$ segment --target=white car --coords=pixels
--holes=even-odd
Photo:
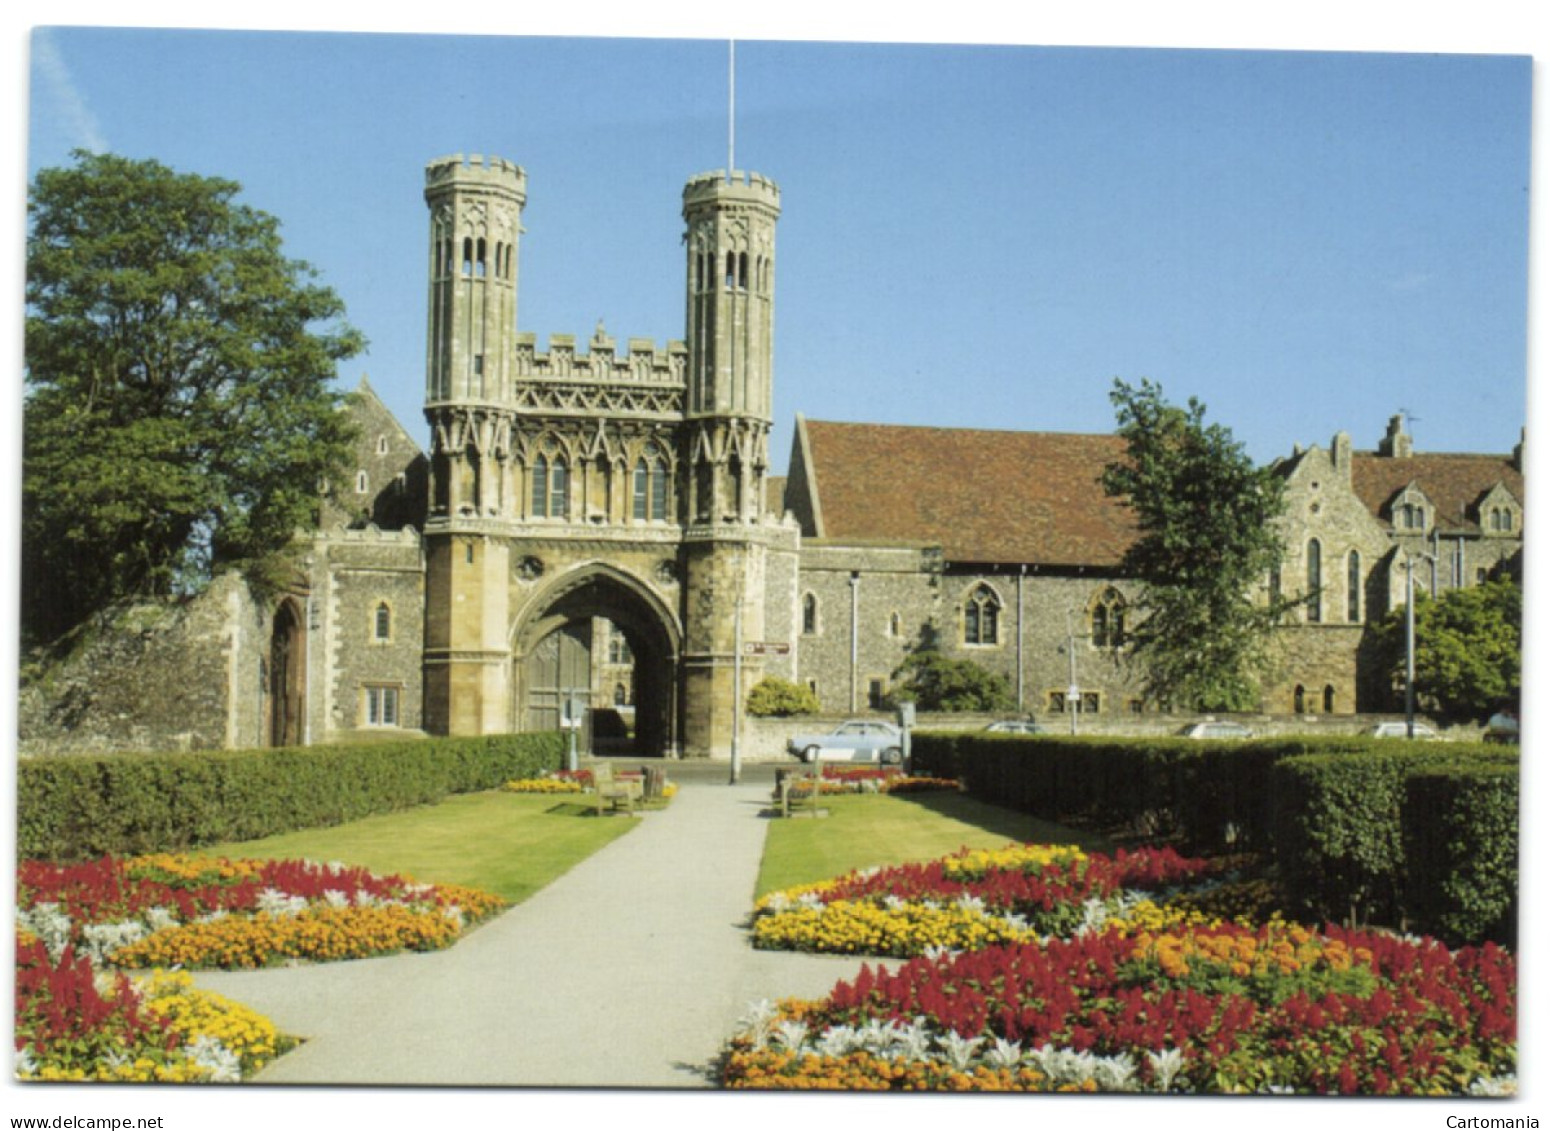
[[[1209,720],[1186,725],[1177,732],[1177,736],[1199,739],[1241,739],[1253,737],[1253,733],[1249,728],[1234,722]]]
[[[1050,733],[1046,727],[1032,720],[1001,720],[990,724],[984,728],[986,733],[1033,735]]]
[[[1364,733],[1370,737],[1404,739],[1409,737],[1406,722],[1382,722],[1368,728]],[[1443,741],[1442,736],[1427,725],[1417,722],[1414,726],[1414,738],[1418,740]]]
[[[787,743],[788,752],[807,763],[826,761],[899,763],[902,759],[902,733],[898,727],[885,722],[870,720],[849,720],[826,734],[809,734],[793,736]]]

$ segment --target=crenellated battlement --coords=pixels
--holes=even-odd
[[[436,159],[426,164],[425,183],[427,192],[457,184],[479,185],[485,187],[514,193],[525,198],[526,192],[526,173],[522,167],[500,157],[475,154],[465,157],[462,153]]]
[[[662,349],[651,338],[629,338],[625,354],[617,353],[615,339],[602,332],[594,334],[585,353],[578,353],[575,335],[550,334],[546,353],[538,350],[536,333],[522,332],[515,335],[515,380],[552,379],[677,386],[684,385],[688,350],[683,342],[671,341]]]
[[[762,205],[780,210],[780,190],[776,184],[759,173],[733,170],[729,175],[725,169],[697,174],[688,179],[683,192],[683,203],[686,208],[721,201],[730,201]]]

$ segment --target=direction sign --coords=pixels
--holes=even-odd
[[[782,642],[744,642],[744,654],[752,656],[775,655],[783,656],[790,653],[790,644]]]

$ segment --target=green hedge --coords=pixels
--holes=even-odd
[[[1421,892],[1452,884],[1446,873],[1453,865],[1442,855],[1427,852],[1422,858],[1412,854],[1425,838],[1426,821],[1420,799],[1411,809],[1416,828],[1407,839],[1405,815],[1408,781],[1415,776],[1440,772],[1458,781],[1516,772],[1516,756],[1481,744],[1400,746],[1384,743],[1360,756],[1321,754],[1283,760],[1275,767],[1270,784],[1276,810],[1272,838],[1275,864],[1293,914],[1306,919],[1402,924],[1409,919]]]
[[[502,782],[561,768],[565,746],[559,733],[244,751],[42,757],[20,760],[17,783],[17,849],[19,858],[86,859],[102,855],[181,850],[224,841],[250,839],[301,828],[323,826],[439,800],[447,795],[497,787]]]
[[[977,798],[1062,822],[1177,842],[1195,851],[1258,851],[1273,862],[1289,899],[1288,913],[1310,921],[1345,920],[1411,926],[1454,942],[1511,939],[1516,917],[1517,750],[1480,744],[1409,744],[1361,737],[1265,739],[1213,742],[1171,738],[1038,737],[924,732],[913,736],[912,751],[915,771],[958,778]]]
[[[1516,946],[1518,909],[1519,777],[1516,764],[1496,764],[1417,771],[1407,779],[1402,814],[1404,850],[1413,880],[1407,897],[1414,928],[1452,944],[1490,939],[1509,946]]]
[[[1359,739],[1288,739],[1218,742],[1166,737],[1153,739],[1100,737],[1008,736],[973,733],[922,732],[912,738],[912,754],[916,771],[958,778],[980,799],[1029,811],[1046,818],[1110,829],[1128,829],[1142,836],[1174,838],[1197,850],[1254,849],[1268,846],[1271,817],[1270,768],[1278,761],[1317,750],[1370,749],[1372,743]]]

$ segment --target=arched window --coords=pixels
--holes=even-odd
[[[387,437],[384,435],[379,435],[377,439],[377,454],[387,454],[389,445]]]
[[[1294,713],[1301,714],[1305,712],[1306,700],[1305,690],[1302,684],[1297,684],[1294,690],[1293,703],[1293,709]]]
[[[357,474],[355,489],[357,494],[366,494],[369,489],[369,479],[366,470],[359,470]]]
[[[1325,714],[1333,714],[1335,703],[1335,688],[1331,685],[1326,685],[1323,694],[1323,710]]]
[[[391,638],[391,626],[392,616],[390,606],[384,601],[377,606],[374,615],[374,639],[379,642],[388,642]]]
[[[557,458],[551,467],[550,474],[550,492],[548,516],[562,518],[568,515],[568,471],[566,463],[563,458]]]
[[[902,620],[901,616],[897,611],[890,614],[888,633],[889,635],[896,638],[902,635]]]
[[[802,602],[802,630],[804,635],[811,635],[816,634],[818,627],[818,603],[815,594],[809,593],[804,595]]]
[[[463,241],[462,266],[462,274],[466,276],[472,275],[473,271],[473,261],[474,255],[472,237],[466,237]]]
[[[726,255],[725,280],[725,289],[730,290],[734,289],[736,277],[736,253],[728,251]]]
[[[613,696],[615,706],[624,706],[628,704],[628,691],[623,683],[615,684]]]
[[[650,516],[653,521],[663,521],[667,520],[668,494],[668,466],[665,459],[659,454],[652,458],[650,468],[651,485]]]
[[[544,517],[547,512],[548,461],[544,455],[540,454],[534,461],[532,475],[532,487],[531,510],[533,517]]]
[[[991,645],[997,643],[1000,600],[990,586],[982,584],[970,594],[964,605],[964,643],[972,645]]]
[[[1307,620],[1311,623],[1319,623],[1322,619],[1322,596],[1320,592],[1322,585],[1321,544],[1316,538],[1308,542],[1307,553],[1307,583],[1308,593]]]
[[[738,266],[738,287],[742,289],[746,289],[748,284],[748,257],[746,252],[739,253]]]
[[[1362,574],[1360,553],[1354,549],[1348,554],[1347,573],[1347,620],[1352,623],[1361,623]]]
[[[637,460],[635,467],[633,479],[632,517],[637,521],[645,521],[648,516],[649,474],[647,462],[642,458]]]
[[[476,277],[484,277],[486,273],[486,240],[482,237],[477,241],[474,273]]]
[[[1101,592],[1094,600],[1090,608],[1090,637],[1093,647],[1104,649],[1117,649],[1125,643],[1125,600],[1116,588],[1110,587]]]

